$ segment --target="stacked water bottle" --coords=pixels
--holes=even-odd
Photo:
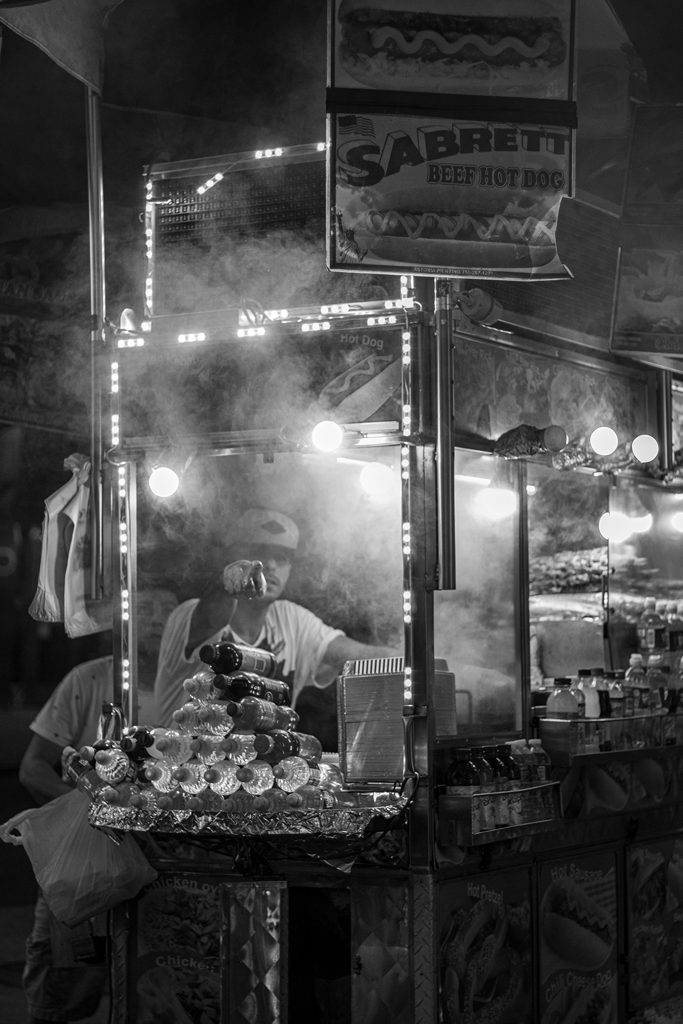
[[[174,728],[128,727],[119,740],[101,740],[83,749],[66,765],[66,772],[79,786],[106,803],[149,810],[185,810],[205,812],[273,812],[362,805],[393,802],[394,793],[360,794],[344,789],[344,779],[338,767],[324,758],[321,743],[315,736],[297,731],[298,715],[289,705],[289,686],[272,676],[277,668],[272,653],[226,642],[200,648],[200,658],[207,666],[182,683],[188,700],[173,713]]]
[[[471,816],[471,829],[473,834],[551,819],[555,812],[550,776],[551,768],[550,759],[539,739],[522,739],[500,744],[458,748],[447,771],[445,795],[467,798]]]

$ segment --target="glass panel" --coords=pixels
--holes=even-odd
[[[612,659],[615,669],[628,666],[629,654],[638,650],[637,623],[647,597],[655,598],[660,614],[667,615],[667,605],[674,603],[681,605],[678,610],[683,613],[683,547],[680,542],[683,525],[683,493],[667,491],[660,487],[619,479],[611,493],[610,511],[627,518],[616,523],[623,527],[621,533],[610,540],[610,563],[613,569],[610,579],[610,605],[609,636]],[[677,666],[681,656],[674,651],[669,654],[670,664]]]
[[[252,454],[196,457],[184,473],[179,491],[170,499],[156,498],[149,490],[146,464],[138,463],[137,500],[138,588],[152,582],[172,589],[180,601],[199,596],[221,578],[223,567],[236,556],[228,553],[232,525],[247,508],[270,508],[283,512],[297,522],[301,540],[283,597],[313,611],[323,621],[361,642],[391,648],[399,656],[403,653],[400,473],[398,447],[346,450],[342,456],[283,453],[270,458]],[[322,689],[308,687],[296,705],[301,715],[300,730],[318,735],[325,749],[336,750],[336,688],[334,684]]]
[[[522,724],[520,637],[517,612],[519,605],[518,545],[519,507],[515,483],[516,467],[491,456],[455,450],[455,500],[456,590],[435,592],[435,657],[445,659],[456,680],[456,708],[459,736],[518,731]]]
[[[578,472],[558,471],[541,464],[529,463],[527,469],[530,647],[530,672],[532,689],[542,687],[543,681],[558,676],[575,675],[579,667],[591,667],[604,664],[603,615],[602,593],[608,570],[608,546],[598,527],[600,516],[608,509],[609,487],[604,477]]]

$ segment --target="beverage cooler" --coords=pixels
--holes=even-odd
[[[134,833],[159,877],[111,917],[113,1020],[213,1024],[337,1021],[348,1024],[641,1024],[649,1010],[681,995],[679,848],[681,745],[676,706],[599,708],[597,718],[552,717],[555,680],[576,680],[589,666],[621,672],[635,651],[669,660],[670,691],[677,689],[677,664],[661,630],[658,652],[645,650],[637,622],[646,596],[683,602],[683,575],[662,524],[675,511],[677,475],[662,455],[658,474],[633,462],[630,441],[611,456],[595,455],[586,440],[600,420],[613,422],[620,439],[654,431],[670,449],[680,396],[668,374],[481,326],[463,315],[462,289],[452,281],[390,277],[326,300],[293,303],[282,275],[274,283],[275,309],[249,299],[199,313],[169,284],[171,259],[193,279],[181,242],[194,208],[175,178],[202,181],[220,166],[162,168],[148,182],[148,317],[111,329],[103,385],[104,556],[115,597],[115,694],[131,736],[136,721],[136,594],[143,585],[161,583],[182,598],[199,595],[221,570],[228,527],[245,507],[278,507],[297,520],[303,539],[287,595],[378,652],[349,662],[331,685],[302,694],[296,704],[300,731],[320,739],[319,776],[335,780],[327,795],[285,802],[272,792],[153,795],[148,799],[95,791],[90,818],[95,826]],[[599,531],[603,516],[649,518],[654,530],[619,539]],[[163,465],[173,469],[180,489],[166,498],[150,492],[149,476]],[[321,175],[296,153],[306,195],[315,196]]]

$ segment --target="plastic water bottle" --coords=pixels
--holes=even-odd
[[[174,723],[181,732],[194,734],[200,730],[200,724],[199,713],[202,706],[196,699],[185,703],[178,709],[172,712],[172,718]]]
[[[273,788],[253,798],[253,807],[255,811],[270,813],[288,809],[287,798],[287,794],[282,789]]]
[[[286,757],[298,755],[309,760],[319,761],[322,757],[322,745],[319,739],[313,735],[285,730],[272,730],[269,734],[263,733],[256,736],[254,743],[255,748],[260,758],[274,764]]]
[[[668,682],[666,671],[669,666],[664,666],[662,656],[654,653],[649,659],[646,674],[646,682],[648,687],[647,706],[648,712],[653,715],[660,715],[664,710],[664,695]]]
[[[284,758],[277,764],[273,766],[273,774],[277,787],[286,792],[293,792],[305,785],[314,784],[319,784],[322,778],[322,774],[319,767],[311,764],[303,757],[295,755]]]
[[[155,742],[156,750],[161,753],[162,758],[166,761],[179,765],[190,759],[192,755],[191,746],[191,735],[174,730],[168,729]]]
[[[244,766],[238,768],[236,774],[238,780],[245,791],[254,795],[258,795],[272,788],[274,783],[273,771],[271,765],[266,762],[257,759]]]
[[[146,765],[143,771],[144,777],[153,785],[155,789],[162,793],[170,793],[178,788],[178,782],[173,776],[173,771],[178,765],[172,762],[168,762],[157,760]]]
[[[226,757],[226,753],[222,745],[224,741],[220,736],[216,735],[207,734],[198,736],[192,740],[190,746],[194,758],[206,765],[210,765]]]
[[[237,776],[238,765],[228,760],[224,760],[216,763],[208,768],[204,771],[204,779],[208,784],[212,791],[222,796],[227,796],[237,791],[240,787],[240,782]]]
[[[258,755],[254,743],[256,734],[251,730],[234,730],[230,735],[221,740],[220,747],[230,759],[238,765],[244,765],[256,759]]]
[[[235,724],[233,718],[225,704],[214,702],[201,707],[198,712],[198,718],[199,728],[203,731],[222,736],[231,731]]]
[[[623,670],[615,670],[609,683],[610,687],[610,700],[612,712],[612,717],[621,718],[625,716],[625,707],[626,697],[623,686],[625,674]]]
[[[216,677],[212,670],[201,670],[183,681],[183,688],[190,697],[203,701],[212,701],[218,698],[221,694],[214,684]]]
[[[335,807],[337,803],[336,799],[333,793],[325,789],[314,786],[303,786],[297,790],[287,794],[287,803],[290,808],[305,810],[308,809],[326,809]]]
[[[137,774],[136,766],[131,762],[126,753],[119,748],[110,748],[97,751],[94,760],[95,771],[104,781],[115,784],[134,779]]]
[[[205,766],[199,762],[188,762],[172,770],[172,777],[177,781],[184,792],[192,794],[200,793],[206,788],[208,784],[204,777]]]

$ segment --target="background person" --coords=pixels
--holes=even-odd
[[[28,1024],[64,1024],[87,1017],[96,1012],[105,990],[107,975],[105,960],[106,915],[72,928],[62,925],[50,912],[46,902],[39,892],[34,915],[33,927],[26,946],[26,959],[22,979],[29,1012]],[[19,766],[19,781],[39,805],[45,803],[72,789],[61,777],[61,756],[66,745],[77,749],[96,740],[103,702],[111,700],[113,692],[113,658],[110,654],[75,667],[63,679],[29,726],[33,734]],[[152,588],[139,591],[137,603],[138,647],[138,722],[155,725],[154,682],[159,644],[166,619],[177,604],[177,598],[169,590]]]

